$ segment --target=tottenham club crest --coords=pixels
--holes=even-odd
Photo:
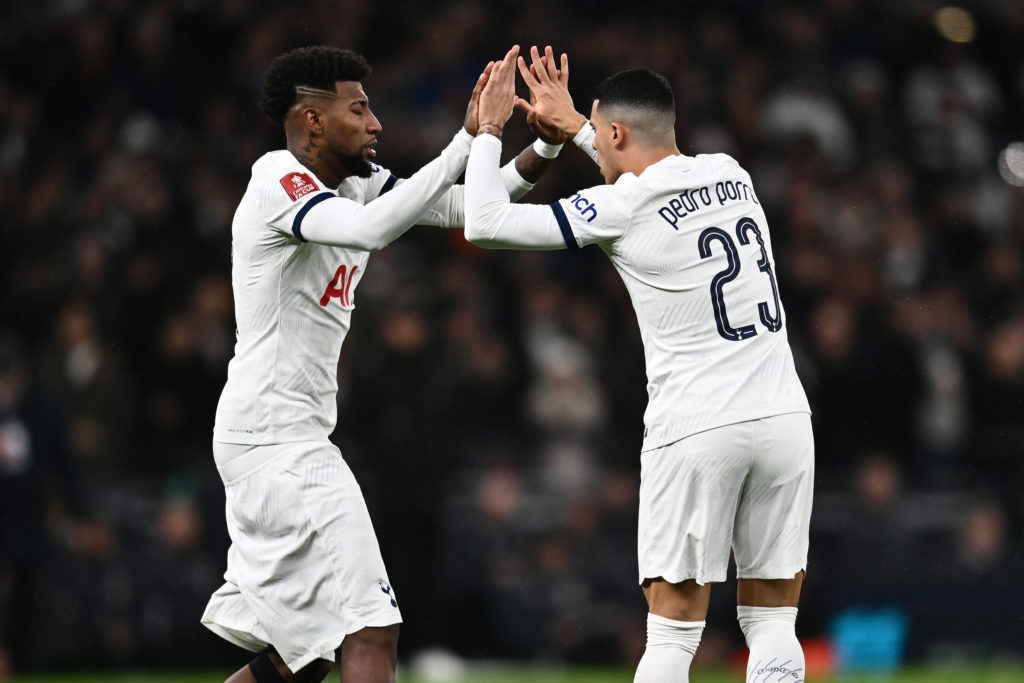
[[[393,607],[397,607],[398,605],[397,601],[392,593],[392,590],[390,586],[381,581],[379,584],[380,589],[390,600],[390,602]]]

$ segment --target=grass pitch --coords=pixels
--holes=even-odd
[[[633,671],[624,669],[560,669],[519,667],[513,668],[472,670],[459,677],[444,680],[423,678],[400,672],[397,683],[631,683]],[[910,669],[890,675],[886,674],[844,675],[831,678],[809,678],[806,683],[1024,683],[1024,667],[956,667]],[[231,672],[138,673],[98,674],[59,674],[44,676],[31,676],[10,678],[8,683],[221,683]],[[743,673],[696,670],[691,672],[690,683],[741,683]],[[337,681],[336,675],[331,675],[326,682]]]

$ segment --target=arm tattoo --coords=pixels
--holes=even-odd
[[[493,122],[482,122],[478,124],[478,133],[484,133],[493,135],[500,139],[502,136],[503,127]]]

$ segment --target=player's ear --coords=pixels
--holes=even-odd
[[[317,108],[312,106],[308,106],[301,111],[301,117],[306,127],[312,132],[319,135],[323,133],[324,119],[323,112]]]
[[[611,122],[609,126],[610,132],[610,137],[613,148],[621,150],[624,146],[629,133],[627,127],[623,124],[619,122]]]

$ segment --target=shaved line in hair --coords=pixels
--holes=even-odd
[[[337,93],[327,90],[298,85],[294,87],[297,95],[302,95],[314,97],[319,97],[336,98],[338,97]]]

